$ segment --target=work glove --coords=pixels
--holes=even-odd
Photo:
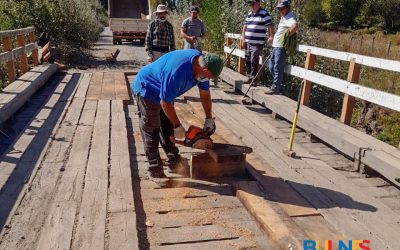
[[[211,135],[215,133],[216,127],[215,122],[215,118],[206,118],[205,121],[203,129],[203,132],[208,133],[206,134]]]
[[[174,128],[174,138],[177,139],[184,139],[186,135],[186,132],[183,126],[181,125],[177,126],[179,127]]]

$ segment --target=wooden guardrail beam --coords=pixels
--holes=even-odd
[[[311,82],[305,79],[304,78],[305,82],[303,86],[303,90],[301,98],[301,104],[306,105],[304,106],[309,106],[310,101],[310,97],[312,84]],[[305,65],[305,68],[309,70],[313,70],[314,68],[315,63],[316,59],[316,56],[311,53],[311,50],[308,50],[307,53]]]
[[[34,66],[38,65],[38,47],[35,40],[34,27],[29,27],[27,28],[14,30],[2,31],[0,33],[0,38],[2,42],[3,46],[3,52],[0,51],[0,63],[7,63],[7,72],[9,83],[15,81],[16,77],[16,70],[15,61],[19,59],[20,63],[19,63],[22,73],[25,73],[29,71],[28,57],[27,54],[31,53],[30,58],[31,56]],[[12,48],[12,39],[16,38],[17,48]]]
[[[25,35],[31,32],[33,32],[35,31],[34,27],[28,27],[26,28],[18,29],[14,30],[0,31],[0,39],[7,37],[15,37],[19,35]]]
[[[7,63],[7,75],[10,82],[12,82],[14,81],[16,77],[16,73],[15,68],[14,61],[12,57],[11,57],[4,61],[8,62]],[[3,50],[7,52],[1,54],[8,55],[12,55],[11,50],[11,41],[10,37],[4,37],[2,38]],[[0,62],[1,64],[1,59]]]
[[[345,94],[343,101],[342,109],[341,114],[340,121],[348,125],[350,125],[354,107],[355,99],[354,97],[347,94]],[[360,78],[361,66],[360,64],[356,63],[356,59],[351,59],[349,69],[347,81],[351,83],[358,83]]]

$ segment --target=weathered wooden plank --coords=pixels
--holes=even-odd
[[[52,112],[53,117],[50,118],[51,122],[56,121],[56,126],[48,128],[42,136],[46,138],[41,142],[35,143],[33,147],[38,147],[42,149],[34,162],[33,169],[28,172],[23,168],[23,175],[32,174],[23,182],[20,187],[11,193],[7,190],[1,194],[6,195],[7,202],[2,202],[6,206],[0,208],[7,210],[3,212],[7,215],[10,214],[8,218],[8,224],[11,220],[11,228],[2,232],[5,237],[1,237],[5,246],[15,246],[16,243],[23,248],[28,248],[37,242],[38,237],[46,218],[46,213],[49,209],[52,201],[49,197],[53,197],[57,187],[60,170],[63,166],[63,162],[44,162],[48,152],[61,150],[57,147],[52,147],[51,140],[47,141],[49,137],[47,133],[54,131],[54,136],[58,136],[64,132],[59,129],[59,125],[68,112],[76,112],[76,110],[68,110],[63,108],[69,105],[69,101],[62,103],[58,102],[59,113]],[[76,82],[70,82],[67,86],[60,99],[66,98],[75,92]],[[67,137],[74,134],[65,134],[66,141],[71,139]],[[9,206],[10,202],[14,202],[14,206],[11,210]],[[64,151],[65,156],[68,151]],[[22,160],[22,164],[27,163]],[[74,108],[79,109],[79,107]]]
[[[69,249],[71,242],[76,213],[82,197],[84,181],[84,175],[87,162],[87,155],[88,155],[94,120],[96,109],[84,109],[77,128],[71,148],[70,155],[63,174],[60,180],[57,192],[54,197],[54,201],[49,210],[49,214],[40,237],[38,247],[40,249]],[[81,123],[83,119],[85,122]]]
[[[308,238],[305,232],[291,220],[284,220],[281,218],[289,217],[280,211],[280,207],[264,201],[264,195],[255,182],[240,182],[236,186],[237,190],[236,192],[237,196],[255,219],[258,224],[267,235],[271,239],[281,248],[284,249],[290,244],[299,249],[303,246],[301,241]]]
[[[115,87],[114,76],[114,72],[105,72],[103,76],[103,80],[101,96],[100,99],[109,100],[115,100]]]
[[[41,73],[36,76],[23,91],[19,93],[6,103],[2,102],[0,116],[0,123],[4,122],[9,118],[27,101],[28,101],[31,96],[56,72],[57,68],[55,65],[51,64],[46,67],[42,67],[35,69],[40,71]],[[6,87],[2,92],[8,91]]]
[[[268,191],[270,196],[269,198],[275,201],[283,203],[281,205],[290,216],[302,216],[319,214],[308,202],[307,202],[301,197],[281,179],[276,171],[265,162],[262,162],[255,156],[251,154],[247,156],[247,162],[250,164],[248,168],[252,174],[263,186]],[[239,140],[234,141],[235,137],[232,133],[226,131],[225,126],[219,122],[217,118],[217,128],[218,126],[217,134],[221,134],[225,138],[229,138],[232,143],[241,144],[243,143]],[[272,131],[272,134],[276,134],[279,132],[271,126],[260,120],[254,122],[260,123],[265,131]],[[214,96],[223,100],[229,97],[215,92],[214,91]],[[200,108],[201,104],[189,103],[198,108]],[[214,111],[218,110],[218,108],[214,103]],[[248,119],[254,119],[258,116],[253,116]],[[250,134],[248,138],[252,137]],[[264,146],[260,146],[262,149]],[[220,115],[219,117],[223,119]]]
[[[201,241],[224,240],[239,238],[238,234],[230,231],[218,225],[205,225],[203,226],[188,226],[177,228],[171,228],[167,229],[168,233],[162,232],[154,232],[154,240],[158,246],[164,245],[174,245],[188,243],[193,243]],[[151,234],[149,237],[153,238]]]
[[[222,163],[218,163],[211,157],[210,157],[208,153],[204,153],[191,156],[190,173],[191,178],[197,179],[201,179],[213,177],[244,176],[245,172],[245,160],[232,162]]]
[[[150,212],[178,211],[183,210],[200,210],[213,208],[224,207],[228,208],[239,207],[241,206],[240,202],[234,197],[230,196],[219,196],[217,197],[203,197],[188,199],[173,198],[168,200],[149,200],[144,204],[145,208],[145,211]]]
[[[77,206],[76,202],[72,201],[63,201],[59,202],[55,202],[53,205],[43,229],[41,236],[38,240],[38,245],[37,249],[69,249],[71,241],[72,235],[72,229],[74,225],[74,221],[76,213]]]
[[[47,132],[53,129],[55,123],[58,118],[58,115],[61,110],[55,107],[61,107],[58,102],[67,84],[71,79],[71,75],[66,75],[62,81],[60,82],[52,96],[48,100],[45,105],[47,108],[40,111],[32,122],[30,127],[34,129],[27,128],[23,135],[16,141],[12,148],[1,157],[0,160],[1,175],[4,177],[0,179],[0,189],[2,189],[5,183],[20,160],[31,161],[28,158],[22,159],[23,155],[31,154],[30,151],[34,151],[33,155],[39,153],[31,144],[34,139],[36,140],[36,146],[41,145],[40,141],[37,137],[42,137],[46,141],[49,139],[45,136],[52,132]],[[49,120],[53,115],[56,119]],[[71,85],[73,85],[72,81]]]
[[[373,138],[366,139],[362,139],[369,136],[361,133],[356,130],[351,128],[343,128],[344,125],[336,121],[336,125],[333,124],[334,120],[322,115],[317,112],[306,107],[302,107],[302,112],[299,113],[298,126],[310,132],[319,138],[342,152],[350,157],[359,156],[362,163],[372,167],[376,171],[380,173],[393,182],[393,185],[400,186],[396,180],[400,175],[400,169],[397,163],[400,162],[400,158],[394,155],[400,155],[400,153],[395,151],[390,145],[385,145],[381,143],[376,139],[376,144],[367,143]],[[289,120],[292,118],[296,103],[283,96],[267,96],[259,90],[252,91],[252,96],[259,103],[278,113],[282,116]],[[244,85],[236,86],[244,92],[248,88]],[[349,129],[352,129],[357,136],[351,134]],[[385,161],[388,157],[394,159],[390,161]],[[368,148],[376,150],[368,150]]]
[[[111,101],[112,106],[111,111],[112,115],[111,130],[111,144],[110,167],[110,177],[109,200],[108,208],[110,212],[134,211],[133,191],[130,165],[128,141],[127,136],[125,113],[124,113],[122,101]]]
[[[137,234],[136,223],[136,214],[132,211],[127,211],[129,212],[110,213],[108,228],[108,232],[110,237],[108,244],[109,249],[115,249],[119,250],[128,249],[139,249],[139,243]]]
[[[102,88],[103,76],[103,72],[95,72],[92,76],[89,86],[89,88],[87,92],[86,99],[95,100],[99,100],[101,96]]]
[[[92,73],[84,73],[81,79],[79,84],[83,86],[79,87],[75,95],[76,98],[85,98],[88,90],[88,86],[90,82],[92,75]]]
[[[294,166],[298,166],[296,171],[307,171],[309,172],[302,174],[307,178],[305,179],[313,178],[313,179],[321,181],[325,179],[326,178],[317,177],[315,174],[315,170],[309,169],[306,164],[302,167],[301,167],[304,163],[300,162],[295,163],[293,162]],[[359,230],[353,231],[351,233],[357,232],[360,233],[365,233],[366,236],[368,231],[369,233],[370,227],[366,226],[361,223],[357,221],[360,225],[359,227],[358,225]],[[244,126],[250,131],[258,130],[255,128],[251,128],[251,127],[241,115],[240,121],[243,121],[243,126]],[[279,149],[279,146],[273,146],[273,145],[269,147],[269,151],[270,150],[274,152],[274,150],[276,155],[280,155],[281,153]],[[388,244],[386,243],[391,241],[390,240],[385,243],[384,243],[380,240],[378,240],[381,236],[376,236],[376,233],[380,234],[376,231],[374,236],[377,240],[377,245],[378,244]],[[342,211],[338,214],[342,213],[342,217],[347,214],[347,216],[351,217],[356,216],[356,215],[352,213],[350,214],[346,213],[346,211]],[[330,217],[329,213],[336,211],[334,210],[336,209],[331,209],[325,213],[324,212],[324,217]],[[347,230],[353,222],[347,222],[347,224],[346,228],[340,228],[349,232],[348,230]],[[286,158],[281,158],[285,161],[292,161],[292,159]],[[328,195],[332,194],[334,195],[337,193],[329,192],[325,194]],[[338,222],[337,221],[333,221],[330,219],[329,221],[334,224]],[[224,110],[224,113],[228,112],[228,113],[232,114],[235,112],[231,112]],[[238,134],[243,134],[241,129],[236,131],[240,133]],[[288,175],[282,171],[279,173],[284,175],[282,176]],[[236,122],[230,121],[228,120],[229,125]],[[267,152],[266,150],[264,154],[263,152],[263,157],[265,157]],[[304,196],[308,199],[313,198],[313,197]],[[337,218],[338,215],[332,217],[332,219]],[[364,223],[370,223],[363,220],[361,221]],[[308,200],[314,204],[315,204],[313,200]],[[296,185],[293,187],[297,188],[300,186]],[[385,236],[386,238],[390,238],[392,236]],[[301,192],[306,191],[307,193],[307,190],[300,190]],[[242,136],[244,140],[246,136],[242,135]],[[324,186],[322,182],[318,184]],[[340,223],[343,223],[343,220],[341,220]],[[328,174],[332,175],[332,172]],[[373,201],[372,204],[376,204]],[[330,205],[326,204],[330,207],[332,206]],[[240,120],[235,120],[238,121]]]
[[[98,107],[94,127],[93,137],[89,156],[85,179],[85,185],[83,193],[82,200],[79,210],[79,214],[75,234],[73,237],[72,248],[97,249],[105,249],[106,213],[108,181],[108,161],[109,139],[110,113],[110,101],[99,100]]]

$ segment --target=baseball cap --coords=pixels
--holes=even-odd
[[[215,79],[218,79],[218,77],[220,74],[223,68],[223,60],[217,55],[213,53],[208,53],[204,56],[204,60],[206,64],[207,69],[210,70],[213,75],[214,80]]]
[[[278,4],[277,4],[276,8],[280,8],[290,6],[290,1],[288,0],[278,0]]]
[[[192,5],[190,8],[190,12],[197,12],[198,14],[199,10],[199,7],[195,5]]]

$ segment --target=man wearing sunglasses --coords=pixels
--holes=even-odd
[[[273,28],[272,17],[266,10],[262,8],[260,4],[260,0],[252,0],[246,1],[251,7],[251,11],[249,12],[245,20],[242,32],[241,39],[242,45],[245,49],[245,59],[247,71],[247,75],[249,76],[251,82],[256,76],[258,71],[259,65],[259,57],[262,51],[268,34],[268,43],[271,45],[274,31]],[[256,84],[258,79],[256,79],[253,84]]]

